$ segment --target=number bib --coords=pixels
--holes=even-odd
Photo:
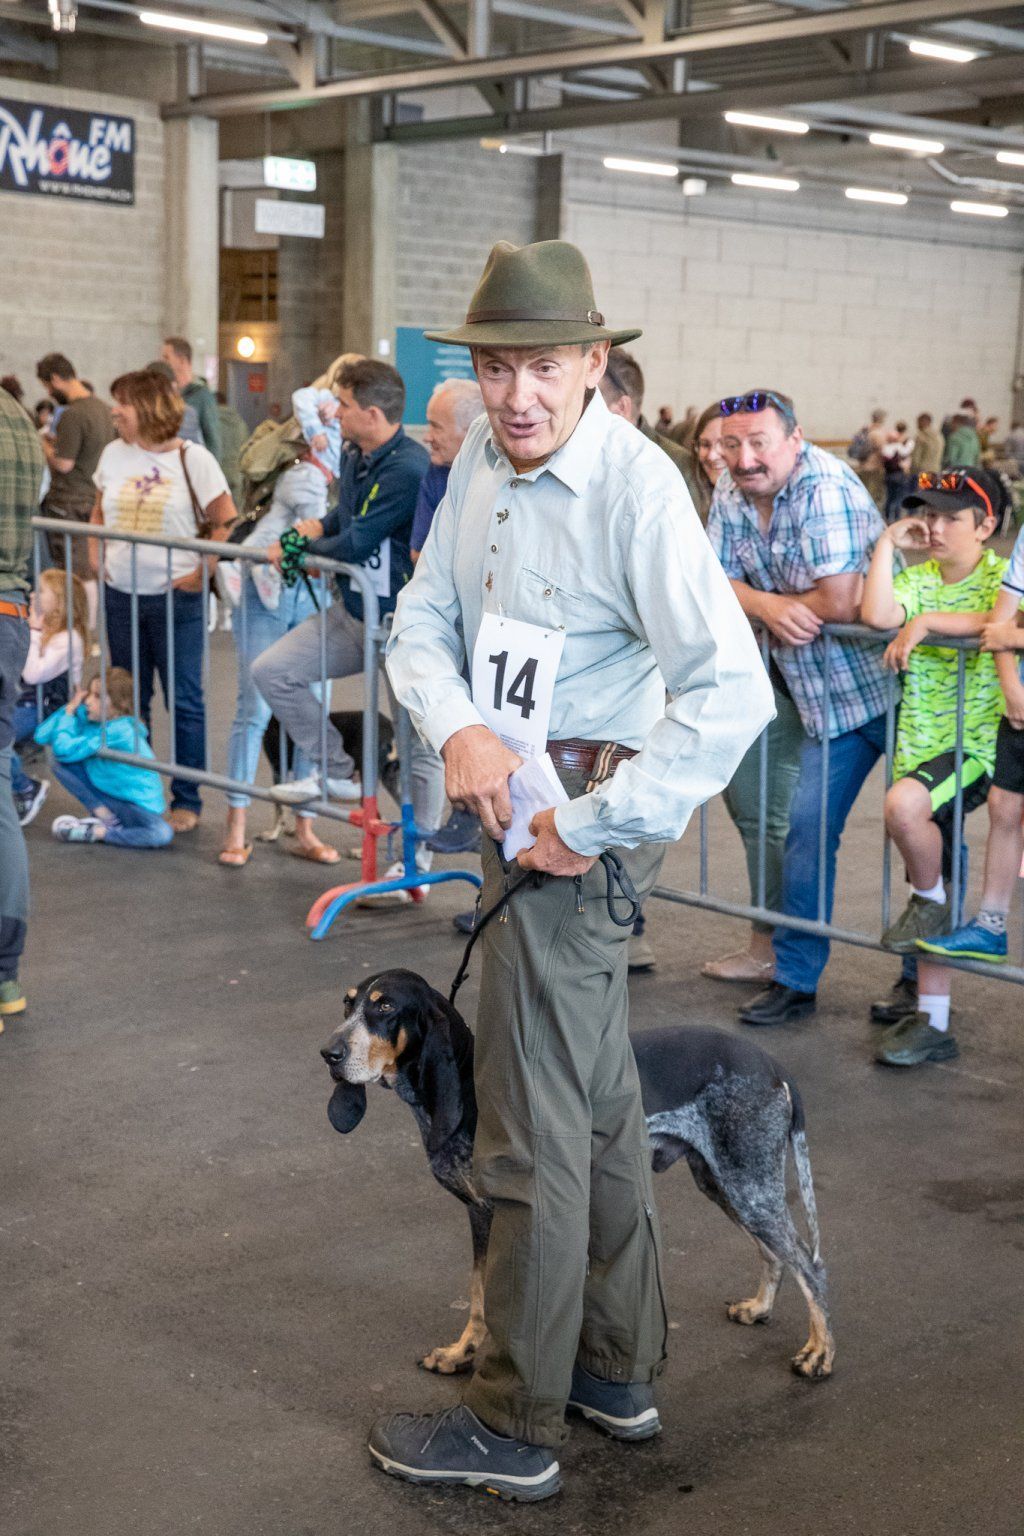
[[[525,760],[542,755],[546,751],[554,687],[565,639],[563,629],[547,630],[538,626],[487,612],[483,617],[474,650],[472,672],[472,700],[487,726],[512,750]]]
[[[367,574],[371,587],[378,597],[391,597],[391,539],[386,538],[361,566]]]

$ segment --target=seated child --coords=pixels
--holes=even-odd
[[[37,590],[32,596],[30,608],[30,648],[22,674],[23,688],[14,712],[15,745],[30,741],[40,720],[66,704],[73,687],[78,686],[90,644],[87,595],[83,581],[72,575],[72,613],[70,627],[67,618],[67,580],[65,571],[52,569],[42,572]],[[12,760],[12,790],[20,825],[29,825],[44,802],[50,784],[45,779],[37,780],[26,774],[16,750]]]
[[[1024,529],[1018,534],[994,611],[982,631],[981,644],[983,651],[996,653],[994,659],[1005,700],[1005,715],[999,726],[993,782],[989,797],[989,833],[986,847],[984,885],[980,908],[975,918],[944,938],[932,939],[921,945],[928,953],[952,959],[972,959],[1004,964],[1008,954],[1007,917],[1020,872],[1024,837],[1024,679],[1014,651],[1024,648],[1024,630],[1017,626],[1024,595]]]
[[[1008,563],[983,546],[1001,518],[1005,493],[1000,480],[984,471],[954,467],[939,476],[924,475],[902,505],[912,515],[892,524],[878,540],[865,584],[861,618],[876,628],[902,627],[884,655],[885,664],[903,675],[903,693],[898,722],[892,784],[885,801],[886,827],[904,859],[912,894],[906,908],[884,933],[882,943],[899,953],[912,954],[926,941],[947,933],[953,919],[944,877],[950,878],[955,851],[953,817],[957,787],[955,767],[958,656],[955,650],[920,645],[927,632],[956,636],[979,635],[997,601]],[[984,803],[992,780],[1003,699],[993,658],[972,650],[965,655],[961,788],[964,814]],[[950,970],[920,957],[918,965],[918,997],[908,1004],[907,1015],[885,1031],[875,1057],[887,1065],[908,1066],[956,1057],[959,1047],[949,1031]],[[927,548],[932,558],[893,575],[893,551]]]
[[[98,757],[103,731],[100,679],[94,677],[87,690],[77,690],[65,708],[48,717],[36,730],[35,740],[51,749],[55,779],[90,813],[84,817],[61,815],[52,823],[52,834],[62,842],[106,842],[117,847],[160,848],[173,840],[173,830],[163,818],[165,799],[162,781],[155,771]],[[123,668],[110,668],[106,675],[106,746],[152,759],[146,726],[132,715],[133,687],[131,674]]]

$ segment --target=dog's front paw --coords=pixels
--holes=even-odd
[[[791,1363],[794,1372],[810,1380],[819,1380],[826,1379],[832,1374],[834,1355],[834,1346],[830,1338],[823,1343],[812,1339],[800,1350]]]
[[[433,1348],[419,1363],[423,1369],[440,1374],[455,1374],[471,1369],[476,1353],[476,1346],[471,1343],[465,1346],[461,1340],[451,1346]]]
[[[743,1325],[767,1324],[771,1321],[772,1307],[755,1298],[727,1304],[727,1316],[734,1322]]]

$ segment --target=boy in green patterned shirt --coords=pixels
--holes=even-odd
[[[885,801],[886,828],[905,860],[911,891],[909,904],[883,936],[883,943],[900,954],[916,953],[918,941],[949,932],[953,914],[944,878],[950,877],[954,848],[953,812],[956,794],[957,651],[920,644],[929,632],[961,637],[978,635],[996,603],[1008,562],[984,547],[1002,512],[1005,491],[997,477],[972,467],[952,467],[940,476],[924,475],[902,506],[912,514],[889,526],[876,545],[865,584],[861,619],[872,627],[901,629],[886,651],[883,663],[904,676],[891,787]],[[910,1066],[956,1056],[959,1048],[949,1030],[950,969],[920,956],[918,963],[918,998],[882,1038],[875,1059],[890,1065]],[[993,657],[972,651],[965,654],[962,799],[964,814],[984,803],[990,786],[1004,701]],[[895,550],[928,550],[930,559],[894,574]]]

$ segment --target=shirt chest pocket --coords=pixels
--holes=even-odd
[[[523,612],[516,610],[515,617],[549,628],[560,626],[571,628],[577,627],[586,609],[587,600],[583,594],[573,590],[558,580],[534,568],[523,566],[521,573],[520,588]]]

